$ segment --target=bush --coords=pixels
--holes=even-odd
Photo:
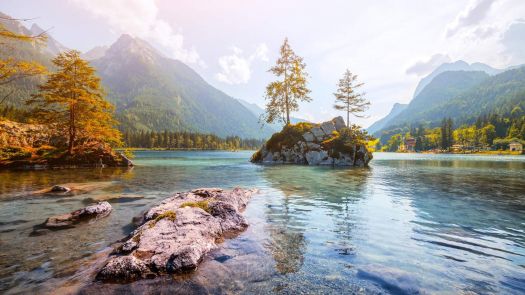
[[[19,147],[3,147],[5,148],[0,148],[0,160],[21,160],[29,158],[33,155],[32,154],[30,150]]]
[[[313,126],[311,123],[302,122],[297,124],[289,124],[285,126],[282,131],[277,133],[273,134],[271,138],[267,141],[266,146],[269,151],[274,152],[281,150],[282,146],[291,147],[295,144],[303,139],[302,135],[307,132],[311,130]]]
[[[354,146],[365,145],[365,147],[367,142],[373,138],[367,134],[366,131],[362,131],[359,126],[353,125],[349,128],[342,128],[339,133],[338,131],[333,132],[333,137],[330,138],[322,142],[321,145],[323,149],[327,150],[331,153],[330,156],[338,158],[340,153],[349,154],[354,154]]]

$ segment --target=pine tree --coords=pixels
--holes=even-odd
[[[337,110],[342,110],[346,111],[347,117],[347,127],[349,127],[349,121],[350,113],[357,117],[364,117],[359,113],[362,113],[368,109],[370,102],[364,98],[364,93],[358,93],[357,90],[365,84],[357,82],[358,76],[353,74],[347,69],[342,78],[339,80],[337,92],[335,94],[334,92],[335,100],[334,108]]]
[[[39,93],[35,94],[28,103],[36,106],[35,115],[45,123],[53,125],[59,133],[63,134],[68,141],[68,154],[73,154],[75,147],[95,143],[105,143],[118,146],[121,142],[121,133],[113,127],[118,123],[113,119],[113,113],[114,107],[104,99],[104,92],[100,85],[100,80],[95,74],[95,70],[85,61],[80,58],[80,52],[72,50],[60,54],[52,60],[58,71],[49,75],[47,82],[39,86]]]
[[[311,92],[307,87],[307,74],[305,70],[305,64],[302,57],[297,56],[290,46],[287,37],[280,49],[280,56],[276,62],[276,65],[272,67],[269,71],[278,77],[282,77],[282,80],[271,82],[266,88],[266,92],[265,96],[268,101],[266,107],[265,121],[268,123],[279,122],[290,124],[290,113],[299,110],[299,101],[311,102],[311,98],[307,95]]]

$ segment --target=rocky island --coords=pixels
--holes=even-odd
[[[367,149],[366,142],[370,137],[365,132],[361,131],[359,127],[354,125],[347,127],[342,117],[337,117],[333,119],[319,124],[307,123],[289,124],[285,126],[281,132],[276,133],[266,142],[264,146],[253,155],[251,159],[252,163],[275,164],[293,164],[316,165],[349,166],[366,167],[372,158],[371,152]]]
[[[77,148],[73,154],[67,154],[67,140],[52,128],[48,126],[37,124],[23,123],[6,120],[0,120],[0,169],[30,169],[80,167],[92,167],[103,166],[122,167],[133,166],[132,161],[127,158],[124,154],[116,152],[107,144],[100,142],[87,143]]]
[[[238,188],[229,191],[218,188],[202,188],[182,193],[177,193],[149,210],[143,215],[141,224],[116,250],[96,276],[97,280],[113,282],[124,282],[147,278],[152,278],[164,273],[178,273],[195,269],[205,254],[214,249],[221,240],[245,229],[249,225],[240,213],[245,207],[250,198],[257,191]]]

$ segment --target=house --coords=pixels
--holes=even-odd
[[[511,142],[509,145],[509,150],[515,152],[523,152],[523,145],[521,143],[517,142]]]
[[[416,139],[414,138],[406,138],[404,142],[405,148],[406,151],[410,152],[414,152],[415,150],[416,143]]]

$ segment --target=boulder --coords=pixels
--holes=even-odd
[[[304,136],[302,136],[307,143],[310,142],[311,142],[315,141],[315,137],[311,132],[307,132],[302,135]]]
[[[326,135],[331,135],[336,129],[332,121],[326,121],[328,122],[323,122],[320,126],[320,127]]]
[[[217,243],[226,235],[244,230],[249,225],[240,213],[246,206],[248,201],[256,191],[237,188],[230,191],[214,188],[203,188],[182,193],[178,193],[162,202],[149,210],[144,215],[143,222],[109,258],[105,265],[97,274],[97,280],[107,281],[122,282],[157,276],[166,273],[177,273],[195,269],[204,256],[213,249],[218,247]]]
[[[85,221],[102,218],[109,215],[112,211],[112,207],[109,203],[104,201],[86,207],[66,214],[49,217],[40,227],[50,229],[56,229],[69,228],[80,222]]]
[[[315,137],[318,141],[322,141],[323,139],[326,135],[324,131],[319,127],[313,127],[310,131]]]
[[[344,119],[340,116],[333,118],[332,121],[332,122],[336,130],[339,131],[343,128],[347,127],[346,126]]]

